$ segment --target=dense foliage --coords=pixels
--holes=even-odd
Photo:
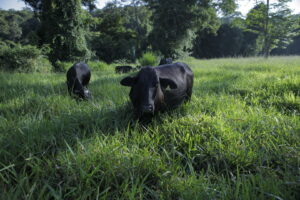
[[[34,15],[32,11],[28,9],[23,9],[25,10],[17,11],[11,10],[7,11],[3,10],[0,10],[0,41],[4,41],[8,43],[11,41],[12,42],[18,42],[24,44],[30,44],[34,45],[38,44],[37,31],[39,24],[38,20],[34,17]]]
[[[113,4],[109,4],[104,9],[97,11],[93,12],[93,15],[97,20],[92,29],[93,35],[91,38],[91,47],[95,52],[95,53],[98,58],[107,62],[111,62],[117,60],[124,59],[128,61],[135,61],[137,57],[140,57],[147,47],[147,37],[149,33],[150,25],[150,12],[143,5],[138,8],[133,6],[117,7]]]
[[[14,44],[10,45],[1,45],[0,48],[0,69],[3,70],[8,71],[13,70],[21,72],[49,72],[52,70],[52,66],[47,59],[42,56],[42,54],[41,50],[40,50],[34,46],[30,45],[24,45],[24,46],[16,44],[17,45]]]
[[[86,60],[90,58],[90,52],[86,44],[86,40],[85,36],[86,32],[85,28],[88,28],[87,24],[87,17],[81,7],[81,0],[59,1],[61,0],[41,0],[38,5],[38,9],[35,10],[38,16],[41,21],[41,26],[39,30],[40,37],[43,44],[49,44],[52,50],[49,55],[50,60],[54,63],[59,60],[62,61],[67,61]]]
[[[194,39],[194,44],[193,48],[192,55],[198,58],[210,58],[225,57],[248,56],[253,56],[257,54],[256,41],[258,35],[252,32],[248,31],[243,27],[239,26],[234,20],[230,22],[222,24],[216,33],[212,33],[207,31],[198,32],[195,41]],[[237,21],[243,22],[244,20],[240,18],[236,18]]]
[[[284,49],[293,40],[291,40],[294,35],[292,31],[296,29],[297,22],[296,24],[291,14],[291,10],[287,8],[286,2],[290,0],[286,0],[275,4],[267,4],[261,3],[257,5],[247,14],[246,22],[247,28],[253,32],[258,34],[258,40],[260,40],[262,45],[260,50],[267,58],[271,51],[271,50],[277,47]]]
[[[215,31],[217,27],[216,24],[218,24],[216,14],[217,8],[212,5],[212,1],[192,0],[146,0],[146,1],[153,12],[152,18],[153,22],[153,29],[149,37],[150,43],[154,51],[160,52],[163,56],[175,58],[187,54],[192,47],[192,41],[194,40],[196,31],[202,31],[203,29]],[[235,1],[225,0],[221,1],[222,5],[221,8],[227,12],[231,11]]]
[[[24,45],[33,45],[42,50],[42,54],[50,59],[53,65],[59,70],[61,62],[73,62],[83,60],[101,60],[108,63],[119,62],[127,62],[134,63],[138,61],[145,52],[152,52],[161,57],[181,58],[190,55],[199,58],[209,58],[241,56],[300,54],[299,45],[299,35],[300,19],[299,15],[293,15],[286,5],[289,0],[280,0],[278,4],[271,3],[267,4],[268,1],[258,1],[254,8],[250,10],[246,17],[234,12],[236,5],[235,0],[118,0],[112,1],[102,9],[96,9],[94,0],[73,0],[69,1],[51,0],[24,0],[33,10],[27,9],[20,11],[6,11],[0,10],[0,41],[5,44],[16,43]]]

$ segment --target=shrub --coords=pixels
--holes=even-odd
[[[88,62],[88,65],[92,71],[105,71],[110,69],[110,67],[107,63],[100,61],[90,61],[92,62]]]
[[[139,60],[140,65],[143,66],[152,66],[157,65],[157,59],[156,55],[151,52],[148,52],[144,54],[143,55]]]
[[[55,66],[56,70],[61,72],[65,72],[75,63],[70,62],[66,62],[58,61],[55,63]]]
[[[39,56],[35,61],[33,66],[32,69],[33,72],[37,72],[48,73],[52,71],[53,71],[53,67],[51,63],[50,62],[47,57],[43,56]]]
[[[47,72],[51,71],[52,66],[51,65],[47,60],[46,58],[42,57],[41,52],[39,49],[34,46],[30,45],[23,46],[18,44],[10,46],[5,45],[1,45],[0,50],[0,69],[7,70],[9,70],[21,72]]]

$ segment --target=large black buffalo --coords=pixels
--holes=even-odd
[[[132,103],[134,107],[136,117],[139,118],[146,116],[152,115],[158,111],[176,107],[186,100],[190,99],[192,94],[193,80],[193,73],[189,67],[184,63],[177,63],[164,65],[156,67],[146,66],[148,67],[142,67],[136,76],[132,77],[126,77],[120,81],[121,85],[132,87],[129,95]]]
[[[89,82],[91,77],[91,73],[89,68],[88,65],[82,62],[78,62],[80,63],[75,63],[67,72],[67,83],[69,94],[72,95],[72,93],[78,97],[79,98],[83,99],[87,99],[91,98],[91,94],[89,90],[88,91],[87,86]]]

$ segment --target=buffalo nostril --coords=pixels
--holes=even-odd
[[[149,111],[153,112],[153,106],[151,105],[149,105],[148,108]]]
[[[152,105],[148,105],[143,107],[143,112],[146,113],[152,113],[153,111],[154,110]]]

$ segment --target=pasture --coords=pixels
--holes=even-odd
[[[300,199],[300,57],[273,57],[267,60],[260,58],[247,58],[200,60],[187,58],[183,61],[191,67],[195,75],[193,93],[191,101],[175,110],[157,115],[150,124],[141,124],[132,120],[133,114],[128,95],[130,88],[121,86],[118,82],[127,75],[114,73],[113,67],[100,71],[93,71],[89,87],[94,97],[92,101],[77,101],[69,97],[65,83],[66,78],[64,73],[0,73],[0,199],[185,199],[278,199]]]

